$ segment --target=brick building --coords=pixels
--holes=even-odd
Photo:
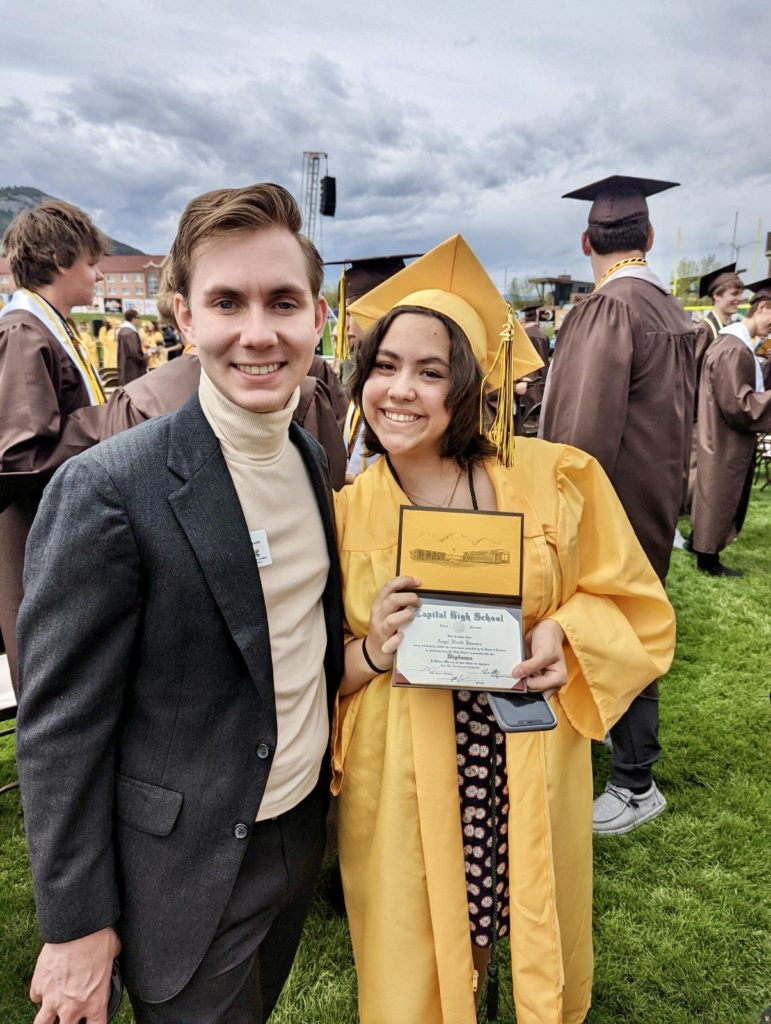
[[[157,310],[155,298],[158,292],[163,255],[116,255],[103,257],[99,264],[105,279],[96,288],[94,306],[80,308],[76,311],[89,311],[119,314],[130,308],[136,308],[140,314],[155,314]],[[4,304],[16,288],[7,259],[0,257],[0,302]]]

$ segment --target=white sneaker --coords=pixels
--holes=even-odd
[[[666,809],[666,801],[654,782],[648,790],[641,794],[635,794],[629,789],[608,783],[605,790],[593,803],[592,830],[597,835],[619,835],[629,832],[638,826],[660,815]]]

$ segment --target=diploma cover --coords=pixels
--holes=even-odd
[[[513,667],[525,658],[522,627],[523,542],[524,514],[401,506],[397,555],[397,575],[410,575],[422,580],[417,590],[422,603],[413,621],[403,628],[404,637],[395,657],[393,685],[510,692],[524,689],[524,682],[511,677]]]

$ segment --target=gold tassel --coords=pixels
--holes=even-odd
[[[338,363],[349,359],[349,352],[348,337],[346,327],[346,292],[345,269],[343,268],[339,284],[339,300],[338,317],[336,329],[335,350],[335,357]]]
[[[497,409],[488,437],[496,445],[498,462],[510,468],[514,465],[515,455],[515,420],[516,406],[514,365],[515,359],[515,315],[513,307],[509,304],[506,323],[500,333],[501,340],[493,364],[483,380],[480,410],[480,430],[483,431],[483,424],[485,385],[494,372],[500,361],[501,367]]]

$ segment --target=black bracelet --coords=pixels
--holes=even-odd
[[[369,667],[377,674],[382,674],[390,670],[390,667],[385,669],[381,668],[374,664],[368,653],[366,645],[366,636],[362,640],[362,653],[365,660]]]

